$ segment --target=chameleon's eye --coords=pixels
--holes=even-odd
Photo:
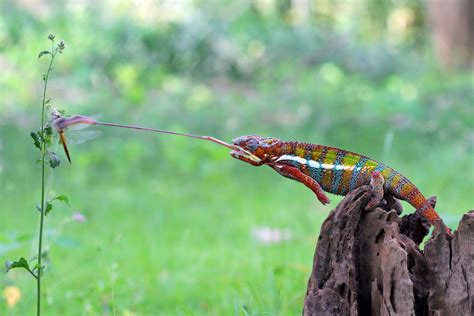
[[[252,152],[256,150],[258,146],[258,142],[253,138],[252,138],[248,140],[246,146],[249,151]]]

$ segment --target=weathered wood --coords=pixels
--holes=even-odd
[[[361,187],[347,195],[323,223],[314,258],[312,274],[308,282],[307,292],[304,303],[303,315],[474,315],[474,210],[464,215],[452,239],[441,229],[435,229],[430,240],[425,243],[424,251],[419,249],[419,244],[428,232],[427,225],[417,213],[400,218],[395,211],[386,211],[380,208],[366,211],[365,207],[371,196],[370,187]]]

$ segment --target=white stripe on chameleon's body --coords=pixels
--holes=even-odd
[[[284,160],[296,161],[297,162],[301,164],[306,164],[307,162],[308,161],[304,158],[298,156],[288,155],[282,155],[275,161],[278,162]]]
[[[307,165],[306,164],[310,167],[318,169],[321,168],[327,170],[333,170],[331,169],[340,170],[352,170],[359,171],[363,168],[359,167],[349,166],[338,164],[332,164],[322,163],[322,164],[317,161],[312,160],[308,160],[304,158],[298,156],[288,155],[282,155],[275,161],[278,162],[286,160],[293,161],[294,161],[299,163],[303,165]]]

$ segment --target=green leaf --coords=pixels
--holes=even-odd
[[[69,206],[69,198],[65,195],[60,195],[53,198],[46,202],[45,216],[48,215],[48,214],[51,210],[52,212],[53,206],[52,202],[56,200],[63,202]],[[40,210],[40,208],[41,207],[37,206],[38,210]]]
[[[12,269],[17,268],[23,268],[29,271],[31,271],[29,267],[28,261],[25,258],[21,257],[18,261],[14,261],[14,262],[7,261],[5,262],[6,272],[7,272]]]
[[[30,134],[31,138],[32,137],[34,141],[34,146],[38,148],[39,149],[41,149],[40,135],[39,137],[38,132],[31,131]]]
[[[65,203],[69,206],[69,198],[65,195],[60,195],[58,196],[52,200],[57,200],[61,201]]]
[[[51,126],[45,126],[44,130],[43,131],[43,139],[46,144],[49,145],[52,143],[53,135],[53,130]]]
[[[50,211],[52,211],[53,207],[53,206],[50,202],[46,202],[45,216],[47,216]]]
[[[54,169],[60,165],[60,157],[55,153],[51,151],[50,151],[46,154],[48,155],[48,159],[50,167]]]
[[[68,196],[64,195],[60,195],[58,196],[57,196],[49,200],[49,203],[51,203],[56,200],[57,200],[61,201],[65,203],[69,206],[69,200]]]
[[[46,204],[45,215],[46,215],[51,211],[53,207],[52,206],[51,201],[47,201]],[[38,204],[37,203],[36,208],[41,214],[42,209],[40,205]]]
[[[38,58],[39,59],[44,55],[51,54],[51,52],[49,51],[43,51],[39,53]]]

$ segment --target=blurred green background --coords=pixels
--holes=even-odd
[[[449,226],[455,228],[462,214],[473,206],[474,155],[472,55],[459,37],[474,30],[455,30],[456,37],[443,34],[443,25],[451,25],[461,18],[439,18],[443,1],[392,0],[322,1],[135,1],[3,1],[0,10],[0,198],[0,262],[35,255],[39,214],[35,208],[40,196],[40,167],[34,162],[39,156],[28,133],[39,128],[42,75],[47,69],[47,58],[37,60],[37,53],[49,47],[47,36],[51,31],[66,42],[65,52],[57,58],[49,90],[53,106],[64,109],[70,114],[96,115],[104,120],[214,136],[228,141],[240,135],[257,134],[330,145],[365,154],[390,165],[411,179],[425,194],[438,196],[437,209]],[[305,186],[280,177],[267,167],[256,168],[230,158],[227,149],[211,143],[178,137],[104,128],[101,137],[81,145],[71,145],[72,166],[64,160],[55,173],[50,195],[68,194],[71,206],[58,205],[46,219],[47,269],[44,280],[44,312],[48,315],[286,315],[301,313],[314,248],[322,222],[341,197],[331,196],[332,203],[324,208]],[[0,275],[0,290],[13,287],[22,294],[15,304],[0,299],[0,315],[32,315],[35,304],[35,281],[22,269]],[[405,204],[406,213],[414,210]]]

